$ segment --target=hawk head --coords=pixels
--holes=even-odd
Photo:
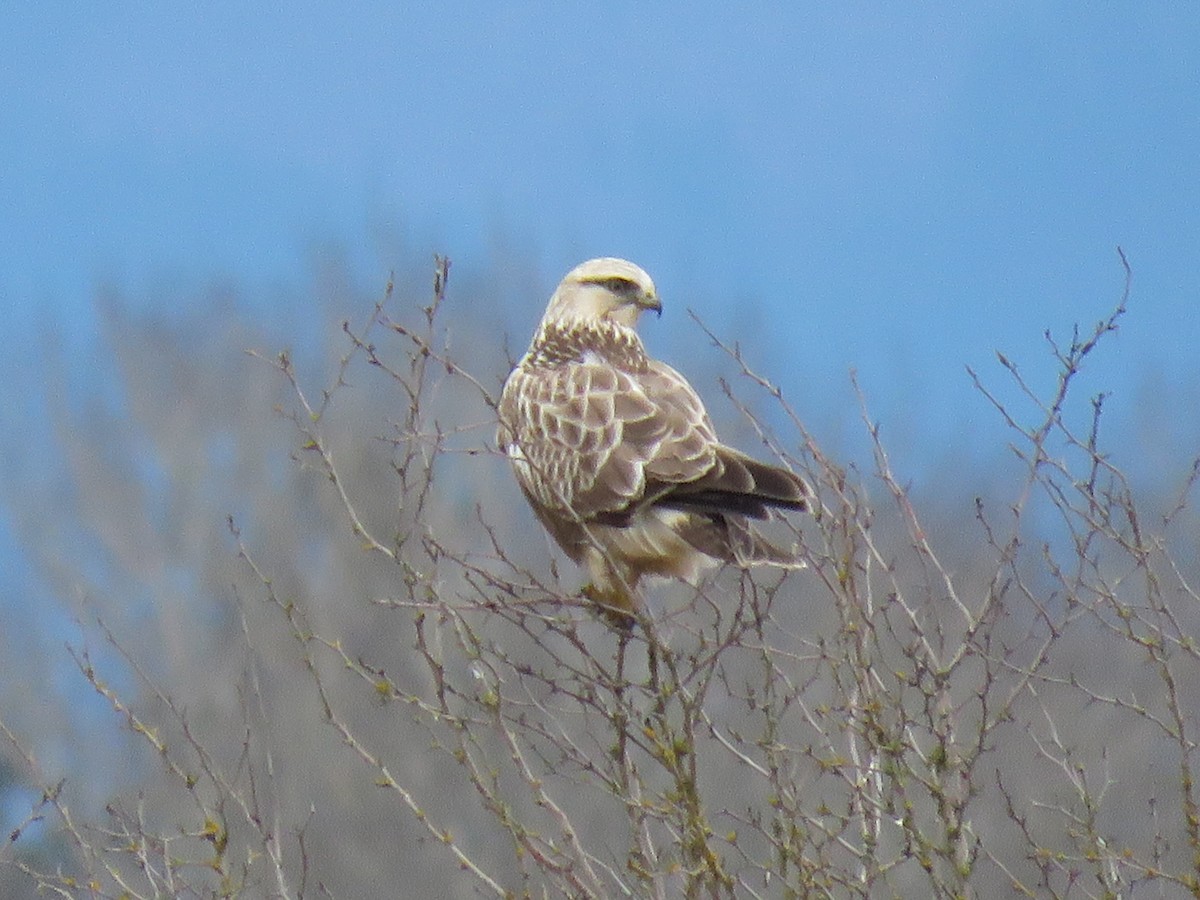
[[[544,321],[582,320],[586,321],[607,320],[629,328],[634,327],[642,311],[651,310],[661,314],[662,308],[652,279],[641,267],[622,259],[605,257],[590,260],[581,264],[567,274],[554,293],[546,310]]]

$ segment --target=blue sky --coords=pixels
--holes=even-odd
[[[238,4],[27,5],[0,13],[6,48],[0,75],[0,304],[8,340],[27,341],[48,320],[86,344],[95,287],[108,282],[135,294],[164,279],[234,278],[250,287],[303,282],[313,245],[336,241],[368,285],[402,262],[381,251],[383,234],[416,251],[438,250],[466,269],[494,264],[499,246],[517,247],[548,291],[567,269],[590,255],[624,255],[644,265],[657,280],[669,314],[647,328],[647,340],[683,366],[695,340],[683,310],[693,306],[719,330],[758,341],[761,361],[814,418],[847,398],[847,371],[856,368],[878,414],[917,450],[990,441],[999,423],[969,388],[965,363],[996,374],[991,351],[1001,347],[1033,373],[1052,374],[1039,335],[1098,320],[1118,298],[1123,278],[1114,248],[1124,246],[1136,273],[1131,312],[1089,389],[1111,388],[1116,415],[1133,419],[1155,386],[1192,386],[1200,329],[1200,4],[1188,3],[733,4]],[[533,324],[545,297],[532,295],[522,327]]]

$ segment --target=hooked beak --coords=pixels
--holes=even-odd
[[[641,295],[637,302],[637,306],[643,310],[649,310],[655,312],[661,319],[662,311],[662,306],[657,294],[653,293]]]

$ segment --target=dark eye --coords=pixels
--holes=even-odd
[[[616,294],[627,296],[631,296],[640,292],[640,288],[633,280],[618,276],[601,279],[597,282]]]

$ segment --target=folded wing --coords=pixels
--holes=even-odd
[[[763,463],[719,443],[700,398],[683,377],[671,367],[653,360],[644,372],[628,373],[603,363],[579,363],[548,371],[512,374],[516,381],[505,394],[500,420],[516,424],[515,431],[501,436],[516,464],[522,488],[540,505],[560,513],[617,524],[651,505],[704,513],[765,518],[768,508],[805,509],[808,488],[800,478],[782,468]]]

